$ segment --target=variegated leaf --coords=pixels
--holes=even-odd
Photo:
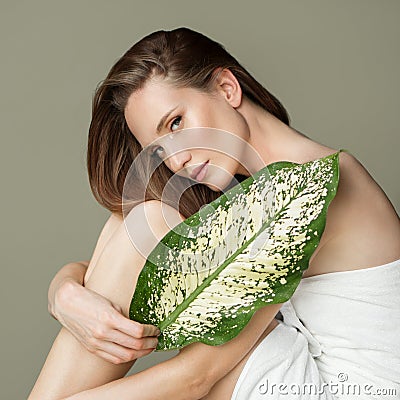
[[[197,341],[212,345],[222,344],[236,336],[248,322],[256,310],[268,304],[282,303],[288,300],[296,289],[325,228],[327,208],[336,194],[339,176],[339,151],[332,155],[302,164],[281,161],[268,165],[232,188],[169,231],[151,252],[139,276],[130,307],[130,319],[159,326],[161,332],[156,350],[177,349]]]

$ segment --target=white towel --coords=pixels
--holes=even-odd
[[[283,320],[257,347],[250,356],[235,386],[231,400],[268,400],[272,399],[309,400],[339,399],[354,400],[391,400],[400,399],[400,259],[389,263],[375,267],[351,271],[335,272],[302,279],[292,298],[281,306],[281,313]]]

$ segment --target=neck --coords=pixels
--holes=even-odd
[[[248,160],[255,160],[250,164],[253,171],[248,171],[252,173],[259,170],[265,166],[278,161],[288,161],[301,164],[319,157],[323,154],[332,150],[312,140],[300,132],[287,125],[261,107],[253,103],[244,96],[241,104],[236,110],[241,113],[245,119],[248,126],[249,132],[248,144],[250,145]],[[249,176],[243,168],[237,173]],[[255,151],[258,155],[258,160],[254,156]]]

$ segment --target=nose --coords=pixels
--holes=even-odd
[[[187,162],[191,160],[191,155],[189,151],[181,151],[175,153],[171,155],[166,159],[164,161],[168,168],[175,173],[179,174],[180,175],[188,177],[189,175],[189,171],[179,173],[179,171],[181,171],[185,168],[187,167]]]

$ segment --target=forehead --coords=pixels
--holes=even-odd
[[[128,100],[127,105],[124,111],[125,119],[130,130],[142,146],[143,148],[157,138],[157,126],[161,118],[167,111],[178,106],[177,111],[189,102],[197,92],[191,88],[177,88],[164,81],[154,79],[146,83],[143,88],[131,94]],[[173,117],[174,113],[170,115]]]

